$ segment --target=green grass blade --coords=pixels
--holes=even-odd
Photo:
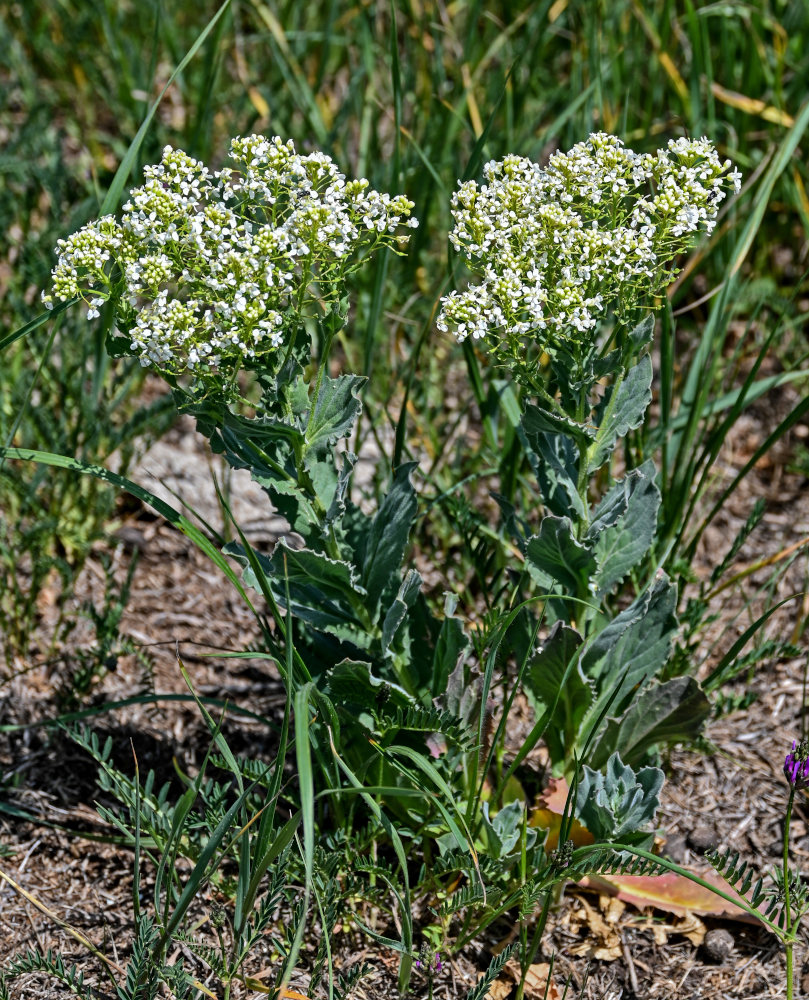
[[[184,57],[176,67],[159,95],[150,108],[116,172],[99,210],[100,216],[115,213],[120,205],[121,196],[134,167],[145,137],[162,99],[174,82],[190,62],[230,5],[231,0],[225,0],[200,33]]]

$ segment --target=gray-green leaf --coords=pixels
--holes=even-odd
[[[405,463],[397,469],[390,490],[383,500],[366,534],[361,541],[357,554],[357,564],[361,567],[362,583],[368,594],[368,609],[372,618],[376,617],[383,592],[397,579],[412,523],[417,509],[416,495],[409,476],[418,463]]]
[[[333,444],[349,434],[361,409],[358,393],[365,380],[364,376],[352,375],[341,375],[335,379],[324,377],[320,385],[317,401],[308,416],[305,432],[306,447],[313,450],[320,455],[327,453]]]
[[[588,450],[588,472],[593,473],[600,468],[612,452],[618,440],[626,435],[629,430],[639,426],[651,400],[652,364],[649,355],[644,355],[637,364],[629,370],[623,380],[615,387],[611,387],[607,401],[600,416],[600,424],[596,438]]]
[[[611,753],[618,752],[627,764],[637,765],[649,749],[659,744],[668,744],[693,740],[699,735],[711,709],[710,702],[695,679],[690,677],[678,677],[662,683],[654,683],[641,693],[621,719],[609,718],[605,731],[590,755],[590,763],[597,768],[602,767]]]
[[[541,522],[539,532],[528,540],[526,548],[526,566],[532,578],[542,590],[551,591],[558,584],[574,595],[580,591],[589,589],[590,578],[595,574],[597,567],[596,559],[592,551],[575,538],[573,526],[569,518],[546,515]]]
[[[577,790],[575,815],[598,841],[618,839],[625,835],[637,832],[652,820],[659,805],[659,795],[665,777],[661,769],[650,767],[643,768],[636,773],[629,766],[624,765],[618,753],[614,753],[609,759],[604,774],[583,766]]]
[[[655,536],[661,497],[654,480],[655,472],[653,463],[649,460],[617,483],[606,494],[593,513],[593,519],[586,540],[595,553],[598,564],[596,580],[600,596],[606,594],[638,564],[650,549]]]

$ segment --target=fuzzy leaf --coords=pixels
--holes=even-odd
[[[291,610],[294,616],[343,641],[348,641],[366,649],[371,639],[357,621],[350,607],[351,594],[364,598],[365,592],[358,580],[355,568],[345,562],[331,559],[323,554],[306,548],[292,550],[283,540],[276,546],[271,559],[260,553],[255,553],[261,571],[281,607],[286,607],[284,576],[285,572],[284,556],[289,583]],[[230,542],[224,550],[244,564],[243,576],[246,583],[261,594],[261,585],[241,546]]]
[[[619,439],[624,437],[630,430],[639,426],[651,400],[652,364],[649,356],[645,355],[627,374],[623,381],[615,388],[608,391],[603,411],[599,413],[600,424],[596,438],[588,450],[588,472],[593,473],[601,467],[610,455]]]
[[[551,592],[558,583],[568,592],[576,594],[579,590],[587,588],[590,578],[596,572],[597,564],[592,551],[576,539],[571,521],[566,517],[561,518],[547,514],[541,521],[539,532],[528,540],[526,548],[526,566],[532,578],[541,589]]]
[[[593,518],[586,540],[595,553],[598,564],[596,579],[599,592],[605,595],[638,564],[650,549],[656,532],[658,511],[661,503],[661,495],[655,483],[655,470],[652,461],[647,461],[613,486],[603,498],[593,513]]]
[[[551,758],[555,762],[564,758],[566,752],[575,741],[583,719],[593,700],[593,692],[576,662],[570,665],[582,643],[582,637],[573,629],[557,621],[540,651],[532,659],[524,679],[526,692],[533,703],[535,713],[540,716],[544,710],[551,708],[556,700],[556,707],[547,725],[545,736]]]
[[[381,504],[358,548],[356,563],[362,568],[361,582],[368,595],[367,605],[372,618],[376,616],[383,593],[398,577],[412,523],[417,507],[416,493],[409,477],[417,463],[406,463],[396,470],[391,488]]]
[[[695,679],[688,677],[678,677],[662,683],[655,683],[641,693],[622,719],[608,718],[606,729],[591,754],[590,762],[594,768],[601,768],[610,754],[617,751],[628,764],[634,765],[640,762],[647,750],[656,745],[694,740],[699,734],[711,710],[710,703]]]
[[[575,814],[597,840],[609,840],[637,832],[652,820],[659,805],[659,795],[665,777],[659,768],[645,767],[636,772],[623,763],[618,753],[614,753],[608,760],[604,775],[584,764],[577,789]]]
[[[599,695],[590,712],[591,717],[596,717],[610,698],[610,713],[616,715],[621,713],[630,697],[652,677],[656,675],[667,661],[678,624],[675,612],[676,600],[676,588],[663,574],[627,608],[616,616],[587,646],[581,656],[580,662],[584,676],[596,684]]]
[[[335,379],[324,377],[321,383],[317,402],[308,417],[305,434],[307,448],[319,455],[326,454],[337,441],[349,434],[362,406],[357,394],[366,380],[364,376],[352,375],[341,375]]]
[[[649,314],[632,329],[629,334],[629,338],[632,344],[633,352],[637,354],[651,342],[654,335],[655,319],[653,314]]]
[[[433,657],[431,679],[431,697],[438,697],[447,691],[449,676],[456,668],[469,645],[469,640],[464,632],[462,620],[453,615],[457,601],[455,595],[447,594],[445,601],[445,614],[437,639]]]
[[[373,729],[375,725],[373,715],[384,705],[386,709],[403,708],[411,703],[410,697],[405,690],[395,683],[391,683],[374,675],[370,664],[364,661],[356,661],[346,659],[336,664],[329,673],[326,680],[325,693],[333,703],[359,721],[369,729]]]
[[[496,860],[504,859],[514,850],[519,840],[523,818],[523,803],[518,801],[513,801],[499,810],[492,820],[489,816],[489,802],[484,802],[482,812],[482,830],[488,855]],[[529,827],[527,831],[529,848],[533,846],[537,835],[535,829]]]
[[[577,520],[586,517],[587,513],[585,505],[577,490],[578,461],[579,455],[573,437],[549,429],[545,413],[537,407],[528,405],[521,424],[528,451],[528,457],[538,482],[543,503],[557,516],[570,516]]]
[[[416,570],[409,570],[401,585],[396,597],[385,615],[382,631],[382,645],[383,651],[387,651],[396,635],[410,608],[418,595],[422,582],[422,578]]]

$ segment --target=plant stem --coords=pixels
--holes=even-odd
[[[789,864],[788,857],[790,824],[795,792],[795,786],[790,784],[790,790],[784,825],[783,850],[784,907],[785,920],[784,926],[789,936],[784,938],[786,958],[787,1000],[792,1000],[794,987],[793,960],[793,951],[794,943],[791,933],[791,914],[789,884]]]

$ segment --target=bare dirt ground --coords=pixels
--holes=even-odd
[[[131,852],[66,831],[103,832],[103,827],[90,805],[98,796],[92,767],[67,737],[34,726],[53,709],[62,661],[58,659],[0,687],[0,722],[21,727],[0,734],[0,793],[6,797],[0,815],[0,867],[28,896],[0,880],[0,961],[31,947],[51,948],[80,965],[108,996],[98,964],[58,921],[80,931],[113,960],[124,964],[131,944]],[[224,661],[209,655],[257,647],[257,625],[235,591],[188,539],[140,507],[124,513],[122,526],[106,548],[122,576],[135,551],[139,559],[121,629],[138,645],[140,656],[123,656],[95,691],[95,703],[126,699],[144,692],[186,693],[177,663],[178,651],[199,693],[248,707],[258,716],[272,717],[283,703],[283,689],[272,665],[260,657]],[[541,961],[554,960],[555,995],[601,1000],[672,998],[716,1000],[754,1000],[785,995],[784,959],[779,944],[758,927],[722,917],[705,917],[696,926],[660,909],[641,910],[569,887],[542,943]],[[712,723],[707,730],[710,753],[673,752],[658,822],[674,859],[699,867],[702,852],[711,844],[732,846],[762,869],[777,863],[787,793],[780,767],[793,738],[800,736],[804,715],[805,658],[781,662],[764,661],[734,687],[736,695],[755,694],[753,703]],[[707,576],[747,517],[755,497],[766,496],[768,507],[762,524],[738,555],[740,567],[799,546],[772,594],[776,600],[806,591],[807,562],[799,543],[809,535],[809,497],[803,477],[785,471],[796,438],[751,473],[706,536],[695,572]],[[125,768],[136,753],[141,772],[154,767],[159,779],[170,779],[175,763],[193,772],[208,744],[198,711],[181,702],[135,703],[93,720],[94,729],[114,737],[115,759]],[[199,437],[182,425],[146,457],[132,478],[177,503],[169,488],[192,501],[208,520],[222,524]],[[362,959],[375,969],[354,992],[359,999],[378,1000],[396,995],[396,957],[348,928],[334,937],[335,965],[339,969]],[[514,930],[504,919],[477,946],[445,961],[432,986],[435,999],[460,1000]],[[703,670],[710,668],[762,606],[755,588],[769,577],[773,566],[763,568],[729,591],[705,642],[714,646]],[[778,415],[783,416],[799,397],[785,390],[775,404],[764,403],[741,422],[715,470],[724,482],[744,463]],[[242,475],[230,484],[235,515],[258,545],[270,543],[278,526],[265,512],[262,494]],[[235,752],[261,755],[268,731],[258,718],[230,715],[225,732]],[[807,616],[806,598],[799,596],[770,620],[769,634],[803,643],[799,626]],[[809,854],[809,802],[801,796],[793,818],[793,859],[800,864]],[[34,975],[12,986],[13,997],[67,996],[65,989]],[[103,574],[93,559],[82,584],[87,595],[99,595]],[[491,993],[493,1000],[507,1000],[514,982],[503,975]],[[803,948],[798,955],[799,994],[809,995],[809,964],[802,968]],[[427,979],[418,971],[413,982],[413,997],[428,996]],[[532,983],[526,996],[543,997],[545,983]],[[307,979],[304,973],[291,985],[307,997]],[[43,629],[47,631],[49,608],[43,606]],[[313,950],[318,928],[313,927],[308,949]],[[51,911],[51,917],[38,910],[34,899]],[[149,469],[166,483],[157,488]]]

